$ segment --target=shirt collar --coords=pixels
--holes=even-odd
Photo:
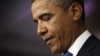
[[[76,56],[83,45],[86,41],[91,35],[91,33],[87,30],[83,32],[75,41],[72,45],[68,50],[69,52],[73,54],[73,56]]]

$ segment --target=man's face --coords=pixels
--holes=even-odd
[[[51,49],[52,52],[55,53],[59,53],[63,51],[66,51],[69,47],[72,41],[71,40],[72,34],[71,36],[72,32],[73,28],[72,30],[73,26],[72,28],[73,24],[73,22],[71,12],[70,14],[70,9],[67,10],[69,11],[65,11],[61,8],[52,4],[47,2],[47,1],[38,0],[34,2],[32,6],[32,10],[34,21],[37,23],[38,27],[38,28],[37,32],[47,44]]]

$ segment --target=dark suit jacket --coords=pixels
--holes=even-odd
[[[81,49],[80,50],[77,56],[100,56],[100,40],[98,39],[93,35],[85,42],[85,43]]]

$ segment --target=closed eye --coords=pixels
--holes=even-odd
[[[49,13],[45,13],[41,15],[40,14],[39,18],[44,21],[46,21],[50,20],[53,15],[54,14]]]

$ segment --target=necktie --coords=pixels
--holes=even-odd
[[[68,52],[63,55],[65,56],[71,56],[73,55],[69,52]]]

